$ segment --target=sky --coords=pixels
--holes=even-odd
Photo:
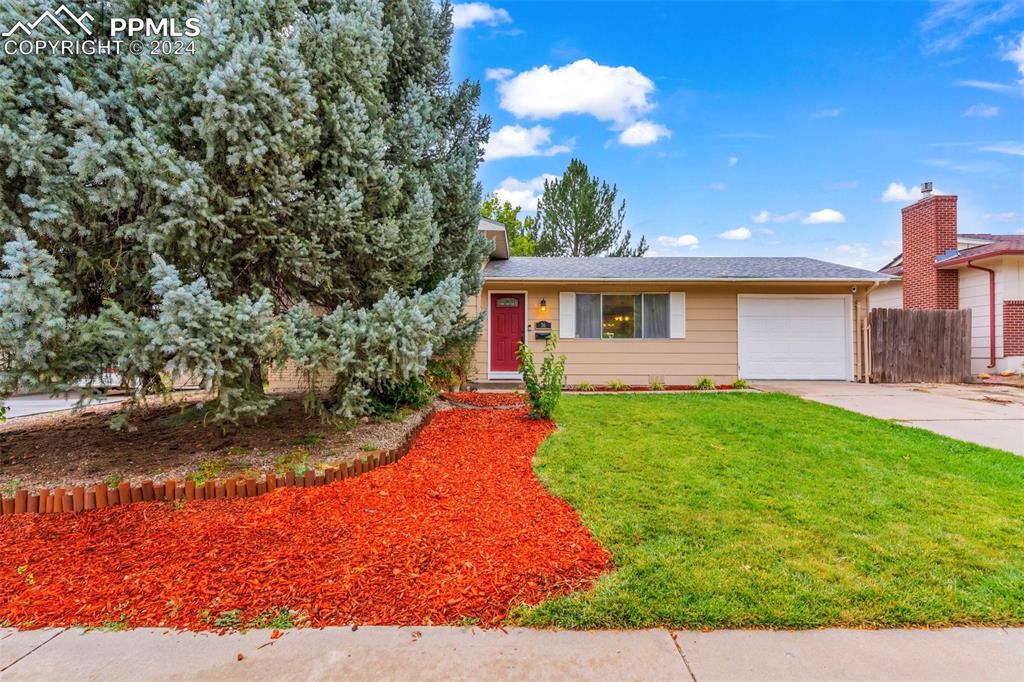
[[[481,111],[492,118],[491,139],[479,176],[485,190],[532,211],[545,177],[558,177],[574,156],[587,163],[592,174],[618,187],[634,237],[647,236],[651,255],[751,256],[808,256],[876,270],[900,251],[900,208],[919,198],[919,183],[931,180],[938,192],[959,195],[959,232],[1024,233],[1024,0],[992,3],[772,2],[476,2],[455,4],[454,74],[482,83]]]

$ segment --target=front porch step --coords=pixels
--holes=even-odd
[[[483,391],[508,391],[523,390],[524,386],[522,382],[518,380],[482,380],[469,382],[470,390]]]

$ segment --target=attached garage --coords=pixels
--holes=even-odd
[[[737,299],[738,359],[738,376],[747,379],[853,380],[852,297],[848,295],[741,295]]]

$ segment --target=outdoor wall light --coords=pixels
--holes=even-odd
[[[543,315],[547,313],[547,306],[546,299],[542,298],[540,301],[540,311]]]

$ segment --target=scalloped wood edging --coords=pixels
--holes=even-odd
[[[13,497],[2,497],[2,515],[77,513],[142,502],[161,501],[187,501],[256,497],[284,487],[314,487],[357,476],[382,466],[395,463],[407,454],[416,438],[437,413],[436,408],[428,411],[416,426],[412,428],[397,448],[386,450],[375,450],[362,454],[338,467],[325,467],[321,473],[311,468],[297,476],[292,470],[279,478],[274,472],[260,477],[236,477],[207,481],[202,486],[191,480],[179,481],[171,478],[162,482],[144,481],[136,486],[123,481],[115,487],[109,487],[104,483],[87,486],[44,488],[34,491],[23,489],[16,490]]]

